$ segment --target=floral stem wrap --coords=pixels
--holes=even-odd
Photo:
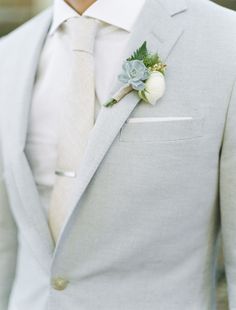
[[[128,94],[133,91],[133,87],[131,85],[127,84],[126,85],[119,89],[120,90],[116,92],[113,96],[105,105],[106,107],[110,107],[117,103],[122,99]]]

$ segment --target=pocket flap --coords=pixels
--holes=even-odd
[[[201,137],[203,134],[204,117],[200,117],[196,118],[192,117],[161,117],[157,118],[131,118],[125,123],[120,132],[120,141],[141,142],[152,142],[171,141]]]

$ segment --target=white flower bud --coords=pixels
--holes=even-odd
[[[141,98],[145,97],[146,101],[149,103],[153,105],[155,105],[158,100],[164,95],[166,86],[165,79],[164,75],[160,72],[152,72],[145,84],[144,96],[141,95],[140,94]]]

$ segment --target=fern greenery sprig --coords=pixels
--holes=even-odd
[[[151,68],[157,65],[162,64],[161,59],[160,59],[158,54],[157,53],[153,54],[149,53],[147,47],[147,42],[145,41],[140,48],[135,51],[127,60],[128,61],[138,60],[143,61],[144,65],[148,68]]]
[[[127,60],[127,61],[138,60],[142,61],[143,60],[147,57],[148,57],[148,53],[149,55],[147,48],[147,42],[145,41],[140,48],[135,51]]]

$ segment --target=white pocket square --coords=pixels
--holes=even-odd
[[[127,121],[127,123],[136,123],[153,122],[163,122],[176,121],[191,120],[194,118],[192,117],[143,117],[145,118],[139,117],[141,118],[129,118]]]

